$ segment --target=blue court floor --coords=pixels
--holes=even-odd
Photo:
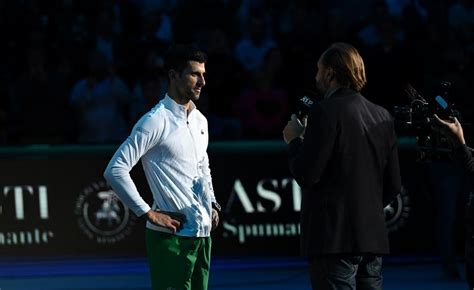
[[[0,258],[0,290],[54,290],[58,289],[69,290],[94,290],[113,289],[117,290],[134,289],[150,289],[150,281],[146,261],[144,257],[129,258],[69,258]],[[210,281],[210,289],[222,289],[231,290],[235,289],[260,290],[270,289],[275,290],[310,290],[309,279],[304,261],[298,258],[213,258]],[[444,290],[468,290],[465,280],[461,261],[458,265],[462,276],[460,280],[450,280],[443,277],[439,262],[435,259],[426,259],[389,257],[384,260],[384,290],[413,290],[417,289]]]

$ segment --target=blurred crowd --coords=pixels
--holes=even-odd
[[[41,143],[54,144],[77,143],[116,143],[124,139],[137,119],[151,108],[165,95],[167,82],[163,66],[163,55],[170,44],[177,42],[193,42],[208,53],[206,84],[197,107],[208,117],[211,140],[260,139],[281,139],[281,131],[290,115],[297,110],[298,100],[305,95],[314,96],[317,58],[330,43],[340,41],[349,42],[359,49],[366,63],[368,85],[363,92],[366,97],[392,111],[393,106],[408,104],[409,100],[404,91],[405,86],[409,83],[428,99],[438,93],[440,81],[452,81],[450,97],[461,110],[463,118],[470,120],[473,114],[474,58],[474,0],[431,1],[427,0],[277,0],[104,0],[90,1],[68,0],[20,0],[0,2],[0,21],[4,31],[0,67],[0,144],[7,145]]]

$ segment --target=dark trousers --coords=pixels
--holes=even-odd
[[[467,229],[466,233],[465,254],[465,269],[466,279],[468,283],[469,287],[469,289],[474,289],[474,225],[470,224]]]
[[[383,289],[382,284],[382,276],[381,272],[382,264],[382,257],[373,255],[355,256],[349,256],[329,255],[331,256],[313,257],[310,260],[310,273],[312,288],[314,290],[379,290]]]
[[[450,161],[437,160],[432,162],[427,166],[431,187],[431,191],[433,195],[436,208],[435,224],[436,236],[443,269],[448,275],[458,276],[456,264],[456,245],[455,241],[456,215],[460,205],[466,198],[469,191],[467,187],[465,171],[460,166]]]

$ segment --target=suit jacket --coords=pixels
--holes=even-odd
[[[469,194],[469,198],[465,210],[465,217],[467,228],[471,233],[474,233],[474,194],[473,196],[474,188],[474,159],[472,154],[467,145],[459,145],[453,148],[453,155],[454,159],[462,168],[465,172],[468,180],[470,184],[471,193]],[[470,237],[468,241],[471,241]]]
[[[474,159],[471,152],[468,147],[469,146],[462,144],[464,145],[459,145],[454,148],[453,147],[454,155],[454,160],[460,164],[468,175],[473,186],[472,187],[474,190],[474,183],[472,183],[474,180]]]
[[[297,138],[289,143],[289,157],[290,171],[303,190],[301,213],[301,247],[303,255],[352,254],[389,254],[388,234],[385,225],[384,208],[401,189],[397,143],[392,117],[387,110],[370,102],[360,94],[350,89],[340,88],[329,98],[315,104],[310,112],[304,140]]]

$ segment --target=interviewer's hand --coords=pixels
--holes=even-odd
[[[291,142],[294,139],[298,137],[303,137],[305,132],[307,121],[307,117],[303,118],[303,123],[299,120],[295,114],[291,115],[291,119],[287,124],[283,131],[283,136],[284,140],[287,144]]]
[[[465,141],[461,124],[459,122],[455,116],[452,120],[450,120],[446,121],[441,119],[435,114],[434,116],[437,123],[441,126],[441,130],[443,134],[444,134],[452,141],[458,144],[465,144]]]
[[[156,225],[170,229],[174,235],[181,227],[185,221],[185,217],[182,213],[174,212],[159,211],[150,210],[146,214],[148,220],[152,223]]]

